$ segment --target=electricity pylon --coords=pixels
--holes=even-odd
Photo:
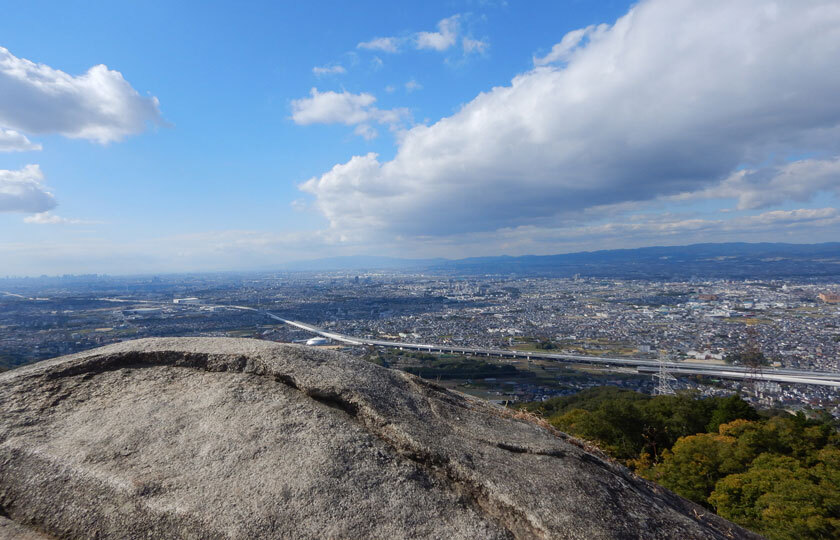
[[[654,395],[674,395],[676,392],[674,388],[674,383],[676,383],[676,379],[672,373],[668,370],[666,362],[666,356],[664,351],[660,350],[659,355],[659,371],[653,377],[658,380],[657,385],[654,391]]]

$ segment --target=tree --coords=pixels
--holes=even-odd
[[[739,472],[742,468],[735,459],[734,448],[736,438],[724,435],[703,433],[696,435],[680,438],[675,444],[672,450],[663,452],[663,461],[649,470],[638,471],[644,476],[659,483],[681,495],[697,503],[709,507],[708,498],[719,480],[732,473]]]
[[[791,415],[781,410],[762,417],[738,396],[702,399],[692,394],[650,397],[614,388],[599,388],[533,405],[535,411],[550,414],[549,421],[560,429],[591,440],[612,456],[623,460],[639,474],[772,539],[840,538],[840,436],[835,419],[826,413],[811,419],[802,413]]]
[[[731,422],[737,419],[756,420],[759,418],[757,411],[745,401],[738,394],[734,394],[725,398],[718,400],[716,408],[712,412],[711,418],[706,427],[707,432],[717,432],[720,425]]]
[[[711,412],[717,403],[712,399],[698,399],[696,395],[689,392],[685,392],[674,396],[657,396],[640,405],[645,425],[659,432],[655,435],[661,448],[670,448],[679,438],[705,431],[705,427],[711,416]]]
[[[788,540],[827,538],[839,538],[840,532],[840,451],[835,448],[826,448],[818,453],[818,462],[812,467],[805,469],[797,459],[786,456],[763,454],[757,458],[747,472],[730,475],[718,481],[708,500],[715,508],[718,514],[773,539]]]

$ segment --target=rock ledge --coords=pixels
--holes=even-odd
[[[442,388],[408,374],[376,366],[329,351],[246,339],[180,338],[126,342],[21,368],[0,376],[0,537],[41,538],[41,534],[65,538],[472,538],[759,538],[748,532],[582,448],[576,441],[512,416],[507,410]]]

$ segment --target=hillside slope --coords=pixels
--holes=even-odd
[[[444,389],[407,374],[383,368],[328,351],[253,340],[182,338],[127,342],[14,370],[0,376],[0,514],[31,530],[68,538],[366,538],[752,538],[756,536],[582,449],[576,442],[514,417],[507,410]]]

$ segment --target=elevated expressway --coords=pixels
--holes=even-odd
[[[553,360],[564,363],[598,365],[608,369],[627,368],[634,368],[640,373],[654,373],[660,370],[660,362],[656,360],[633,358],[615,358],[540,352],[476,348],[434,344],[424,344],[379,340],[355,337],[326,331],[318,327],[297,321],[287,320],[266,311],[260,312],[277,321],[321,336],[341,343],[437,353],[446,353],[517,359],[540,359]],[[721,365],[714,365],[686,362],[664,362],[666,369],[675,376],[700,375],[704,376],[739,380],[750,379],[772,382],[806,384],[840,388],[840,373],[787,369],[764,368],[757,373],[741,366]]]

